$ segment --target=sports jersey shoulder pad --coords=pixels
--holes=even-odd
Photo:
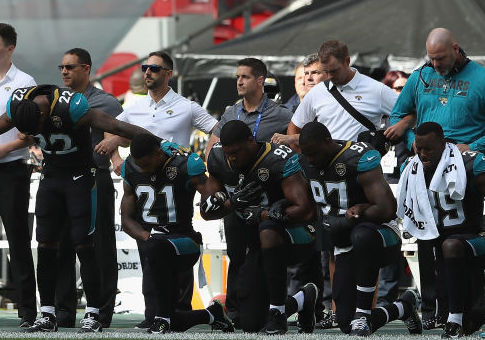
[[[371,170],[379,166],[381,158],[380,159],[380,154],[366,143],[362,142],[345,142],[344,147],[344,151],[335,159],[334,163],[344,163],[347,168],[353,169],[357,172],[363,172]]]
[[[85,115],[89,108],[89,105],[87,100],[85,96],[80,93],[75,92],[70,99],[69,110],[70,116],[73,123],[76,123]],[[61,102],[62,98],[62,93],[59,98],[59,102]]]
[[[132,163],[133,161],[130,155],[128,158],[124,160],[124,161],[121,168],[121,172],[120,176],[124,179],[123,180],[129,184],[130,184],[128,178],[130,175],[134,170]]]
[[[205,165],[203,161],[200,156],[195,153],[191,153],[188,157],[187,164],[187,171],[189,176],[197,176],[201,174],[205,173],[206,169]]]
[[[298,154],[293,154],[295,155],[291,156],[285,164],[283,174],[283,178],[285,178],[297,173],[301,171],[302,170],[301,166],[299,162]]]
[[[485,172],[485,155],[479,152],[473,151],[466,151],[462,153],[462,154],[464,165],[467,172],[473,172],[474,176]]]
[[[369,171],[376,168],[380,166],[381,158],[381,157],[378,151],[373,149],[370,149],[365,152],[359,160],[357,170],[359,172],[364,172]]]
[[[19,88],[15,89],[9,99],[7,103],[6,110],[7,115],[11,120],[12,118],[12,112],[15,112],[18,104],[21,100],[29,98],[28,97],[28,95],[38,86],[30,86],[32,87]]]

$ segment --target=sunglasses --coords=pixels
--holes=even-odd
[[[157,73],[161,71],[162,70],[171,71],[171,69],[163,67],[164,66],[156,65],[152,64],[152,65],[143,64],[142,66],[141,64],[141,69],[144,74],[147,70],[148,69],[152,72]]]
[[[57,66],[60,72],[61,71],[64,69],[64,68],[69,71],[72,70],[78,66],[86,65],[88,64],[62,64]]]

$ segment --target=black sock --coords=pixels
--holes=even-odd
[[[445,268],[446,285],[448,289],[449,313],[463,313],[464,309],[465,293],[466,271],[466,263],[465,258],[461,257],[456,258],[444,258]]]
[[[373,332],[388,323],[397,319],[399,315],[399,310],[395,304],[390,304],[385,306],[372,309],[371,317],[371,321]]]
[[[41,306],[55,306],[55,293],[56,287],[57,267],[57,249],[38,247],[37,251],[38,255],[37,272],[37,283],[40,297],[41,301]]]
[[[76,251],[80,264],[80,272],[84,290],[86,295],[87,305],[88,307],[99,308],[100,306],[99,299],[100,283],[99,270],[97,262],[95,256],[94,247],[84,247],[76,249]]]
[[[174,312],[171,318],[171,330],[178,332],[183,332],[187,330],[196,325],[205,324],[209,324],[210,320],[209,312],[203,308],[202,310],[186,311],[178,311]]]
[[[288,317],[289,316],[297,312],[298,310],[298,304],[295,298],[291,296],[288,296],[285,305],[285,313]]]
[[[278,306],[285,305],[287,294],[287,266],[286,262],[287,248],[286,246],[277,246],[275,247],[262,249],[263,259],[263,265],[267,284],[270,294],[270,304]]]

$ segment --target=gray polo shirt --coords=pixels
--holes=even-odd
[[[83,94],[87,99],[89,104],[89,108],[98,109],[114,117],[118,116],[123,110],[121,105],[116,98],[102,90],[95,87],[90,84],[86,90]],[[93,158],[95,163],[98,168],[103,169],[108,169],[110,165],[110,160],[108,156],[102,156],[95,152],[93,152]],[[104,137],[104,132],[98,129],[91,128],[91,132],[92,140],[92,145],[93,149]]]
[[[279,133],[286,134],[286,131],[293,114],[290,110],[270,100],[265,93],[256,111],[252,112],[248,112],[242,106],[243,101],[227,108],[222,116],[220,121],[213,132],[218,138],[220,136],[220,132],[225,123],[232,120],[237,120],[239,111],[241,111],[239,119],[240,120],[246,123],[253,132],[260,113],[262,112],[259,126],[256,132],[256,141],[267,141],[269,142],[274,133]]]

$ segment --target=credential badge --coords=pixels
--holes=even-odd
[[[266,168],[259,168],[257,173],[260,180],[264,182],[268,180],[270,175],[269,172],[270,171]]]
[[[177,168],[175,167],[167,167],[166,170],[166,175],[169,180],[172,180],[176,178],[177,174]]]
[[[338,175],[340,176],[344,176],[346,173],[346,165],[342,163],[337,163],[335,166],[335,170]]]

